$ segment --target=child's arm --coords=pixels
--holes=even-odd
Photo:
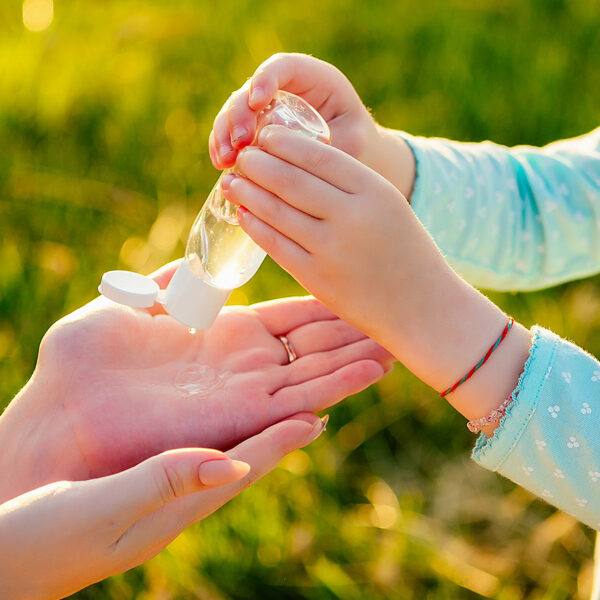
[[[487,142],[475,144],[401,135],[410,143],[417,160],[417,177],[411,201],[414,210],[453,267],[472,284],[489,289],[512,290],[532,290],[600,272],[600,128],[584,136],[551,144],[543,148],[522,147],[508,148]]]
[[[237,211],[241,225],[273,258],[333,311],[383,345],[421,379],[441,391],[459,379],[485,352],[507,321],[503,312],[457,275],[449,266],[403,197],[391,183],[342,151],[271,125],[263,130],[256,146],[247,147],[238,156],[237,167],[245,177],[231,175],[224,179],[224,191],[228,199],[247,208]],[[522,326],[515,325],[510,335],[494,355],[494,361],[503,368],[486,369],[486,377],[474,377],[451,396],[450,402],[469,419],[485,416],[500,404],[514,388],[527,357],[530,335]]]
[[[262,64],[244,86],[233,94],[216,117],[209,145],[212,161],[217,169],[232,166],[239,150],[253,141],[257,111],[265,107],[277,89],[284,89],[301,95],[321,112],[332,130],[332,144],[369,166],[391,182],[410,200],[415,211],[454,268],[472,284],[489,289],[536,289],[599,272],[600,266],[600,129],[582,137],[555,143],[543,148],[517,147],[512,149],[491,143],[463,143],[440,139],[415,137],[377,125],[346,77],[332,65],[309,56],[298,54],[277,54]]]
[[[479,361],[507,323],[505,314],[452,270],[397,189],[380,176],[341,151],[273,125],[262,130],[258,146],[241,151],[237,165],[243,175],[225,178],[227,198],[245,207],[239,211],[241,226],[279,263],[331,309],[388,348],[407,367],[439,392],[450,386]],[[600,520],[600,506],[591,500],[593,477],[600,460],[600,444],[596,421],[581,422],[579,417],[595,417],[594,390],[586,388],[600,378],[600,365],[582,351],[546,332],[536,332],[531,350],[531,334],[516,322],[507,336],[477,373],[446,398],[469,420],[485,416],[518,390],[509,418],[476,456],[484,465],[499,470],[541,496],[548,489],[555,503],[594,527]],[[536,439],[547,442],[546,454],[523,464],[529,448],[537,448]],[[552,487],[555,468],[566,476],[558,487]],[[569,385],[570,394],[568,402],[563,388]],[[495,424],[484,430],[492,436]],[[580,447],[581,455],[567,453]]]

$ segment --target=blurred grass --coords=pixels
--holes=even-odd
[[[56,1],[52,26],[37,34],[23,28],[22,3],[11,0],[0,5],[0,244],[0,405],[4,407],[32,372],[40,339],[52,322],[93,297],[102,272],[118,266],[147,272],[182,253],[189,226],[216,178],[207,156],[206,141],[215,112],[261,61],[276,51],[302,51],[332,62],[345,72],[381,123],[419,134],[459,139],[538,144],[582,133],[598,125],[600,81],[600,9],[594,0],[488,0],[362,1],[306,0],[302,3],[192,0],[156,1]],[[507,482],[469,463],[471,439],[462,419],[436,399],[433,393],[400,367],[384,382],[334,409],[329,430],[312,448],[292,454],[280,469],[211,518],[183,535],[150,563],[76,594],[83,599],[357,599],[586,598],[591,586],[592,532]],[[493,294],[493,299],[525,324],[539,323],[600,355],[600,280],[596,278],[533,294]],[[300,287],[270,261],[233,299],[243,303],[299,293]]]

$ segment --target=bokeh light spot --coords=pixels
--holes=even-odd
[[[120,259],[125,266],[134,270],[138,271],[142,270],[144,266],[150,257],[150,250],[148,244],[140,237],[133,236],[126,240],[121,249],[120,254]]]
[[[193,136],[196,130],[196,122],[192,114],[184,108],[175,108],[167,117],[165,124],[165,131],[172,143],[178,144],[188,139]]]
[[[48,28],[53,21],[54,13],[53,0],[24,0],[23,5],[23,22],[26,28],[34,32],[39,32]]]

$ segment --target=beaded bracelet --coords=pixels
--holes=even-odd
[[[500,336],[488,350],[484,356],[472,369],[453,385],[440,394],[442,398],[454,391],[471,377],[490,357],[493,352],[506,337],[514,322],[514,318],[509,317],[508,321]]]
[[[480,430],[493,422],[499,421],[506,413],[508,406],[512,403],[513,399],[512,394],[506,398],[500,406],[492,411],[488,416],[472,420],[467,423],[467,428],[474,434],[478,433]]]

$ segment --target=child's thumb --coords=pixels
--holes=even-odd
[[[243,478],[250,471],[250,466],[245,462],[231,459],[225,454],[216,450],[196,448],[189,448],[168,451],[153,457],[126,471],[95,481],[103,483],[105,501],[102,505],[106,516],[112,521],[118,520],[126,528],[139,518],[182,496],[208,488],[234,482]]]

